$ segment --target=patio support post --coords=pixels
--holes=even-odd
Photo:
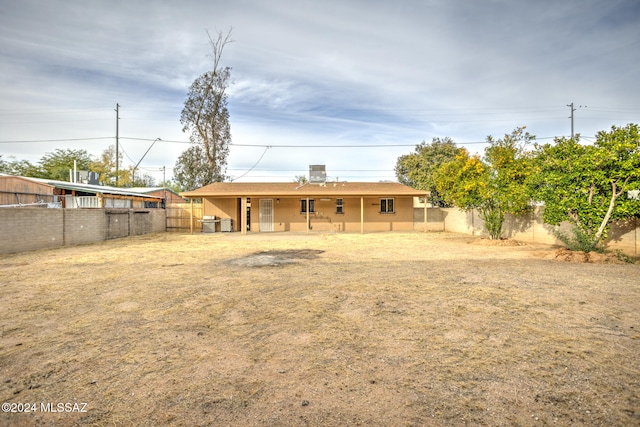
[[[247,197],[242,197],[241,200],[241,211],[240,220],[241,234],[247,234]]]
[[[309,202],[309,197],[307,197],[306,200],[306,232],[309,233],[310,229],[310,218],[309,213],[310,209]]]
[[[424,202],[424,232],[427,232],[427,195],[425,195]]]
[[[361,234],[364,234],[364,197],[361,196],[360,201],[361,202],[360,205],[360,229]]]
[[[194,210],[193,203],[193,198],[190,198],[190,233],[193,234],[193,219],[194,215],[193,208]]]

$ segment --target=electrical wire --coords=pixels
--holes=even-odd
[[[271,147],[269,146],[267,146],[262,154],[256,163],[248,170],[245,173],[238,177],[231,180],[232,182],[236,180],[240,179],[245,176],[252,171],[254,167],[258,165],[258,164],[262,159],[266,153]]]
[[[83,141],[96,140],[115,139],[115,137],[94,137],[92,138],[80,138],[58,139],[54,139],[32,140],[14,140],[0,141],[0,143],[33,143],[56,142],[62,142]]]

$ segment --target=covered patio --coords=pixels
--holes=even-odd
[[[415,197],[428,199],[428,192],[417,190],[398,183],[388,182],[371,183],[353,182],[328,182],[320,184],[300,183],[215,183],[180,194],[190,199],[201,198],[203,202],[203,215],[209,217],[214,216],[218,219],[231,219],[233,231],[238,231],[244,234],[248,232],[271,232],[278,231],[309,232],[313,231],[344,232],[414,231],[414,218],[413,214]],[[427,219],[425,202],[424,222],[425,228]]]

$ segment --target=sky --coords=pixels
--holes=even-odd
[[[171,178],[176,159],[188,146],[189,135],[182,132],[180,114],[192,81],[212,67],[207,32],[232,31],[233,42],[225,47],[221,63],[232,68],[233,85],[229,89],[229,108],[232,139],[227,167],[229,178],[241,182],[287,182],[308,173],[309,165],[326,164],[328,180],[369,181],[395,180],[394,167],[399,156],[413,152],[416,144],[447,136],[473,153],[483,154],[487,135],[499,138],[522,125],[542,143],[571,134],[570,103],[574,103],[574,130],[589,144],[597,132],[640,121],[640,0],[399,0],[395,1],[367,0],[205,0],[106,0],[0,0],[0,154],[4,160],[27,160],[33,163],[56,149],[83,149],[96,157],[116,141],[116,120],[124,168],[140,162],[139,169],[159,180]]]

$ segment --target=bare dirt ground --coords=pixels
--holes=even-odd
[[[173,425],[294,426],[591,425],[614,426],[640,425],[640,264],[573,263],[554,259],[557,248],[538,245],[483,245],[471,237],[445,233],[381,234],[362,235],[228,234],[189,235],[161,234],[110,241],[91,245],[0,256],[0,399],[5,409],[30,413],[0,412],[0,425]]]

